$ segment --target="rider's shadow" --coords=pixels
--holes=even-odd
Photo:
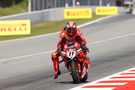
[[[70,75],[69,76],[68,71],[66,71],[62,70],[62,71],[63,72],[59,78],[58,76],[58,80],[55,81],[55,83],[66,84],[75,84],[72,79]],[[77,84],[83,84],[91,82],[92,81],[87,80],[87,81],[79,83]],[[65,79],[61,79],[65,77],[66,77]],[[65,68],[65,70],[66,70],[66,69]]]
[[[73,81],[60,81],[58,82],[55,83],[67,84],[74,84]]]
[[[55,83],[67,84],[76,84],[72,81],[58,81]],[[92,81],[84,81],[86,82],[76,83],[79,84],[83,84],[91,82]]]

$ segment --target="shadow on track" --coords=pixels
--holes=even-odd
[[[67,84],[76,84],[72,81],[59,81],[61,82],[57,82],[55,83]],[[92,81],[84,81],[86,82],[77,83],[79,84],[83,84],[91,82]]]

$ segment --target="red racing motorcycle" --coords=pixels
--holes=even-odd
[[[60,61],[60,63],[63,62],[65,62],[65,66],[66,66],[69,72],[72,77],[74,83],[86,82],[85,81],[87,80],[88,76],[88,68],[87,70],[86,65],[83,65],[85,64],[79,61],[79,55],[81,51],[82,53],[82,48],[81,47],[77,48],[76,49],[73,45],[72,47],[68,47],[66,50],[62,51],[61,50],[61,55],[63,59],[64,60]]]

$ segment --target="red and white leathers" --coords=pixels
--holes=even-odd
[[[60,38],[58,39],[57,48],[58,48],[52,55],[53,64],[55,73],[54,79],[56,79],[60,73],[59,68],[59,57],[61,56],[58,50],[59,49],[64,50],[66,46],[67,41],[73,39],[71,40],[75,40],[75,42],[79,44],[76,44],[80,46],[82,45],[86,45],[87,42],[86,41],[81,32],[78,28],[74,28],[74,35],[71,37],[70,38],[67,34],[67,31],[66,30],[62,30],[59,35],[60,35]],[[87,68],[90,68],[90,60],[88,56],[87,57],[87,52],[85,51],[81,52],[80,55],[79,61],[81,61],[83,63],[87,63]]]

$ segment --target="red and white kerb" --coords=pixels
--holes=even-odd
[[[86,84],[69,90],[135,90],[135,68],[131,68],[131,69],[118,73],[114,75],[109,76],[93,82]]]

